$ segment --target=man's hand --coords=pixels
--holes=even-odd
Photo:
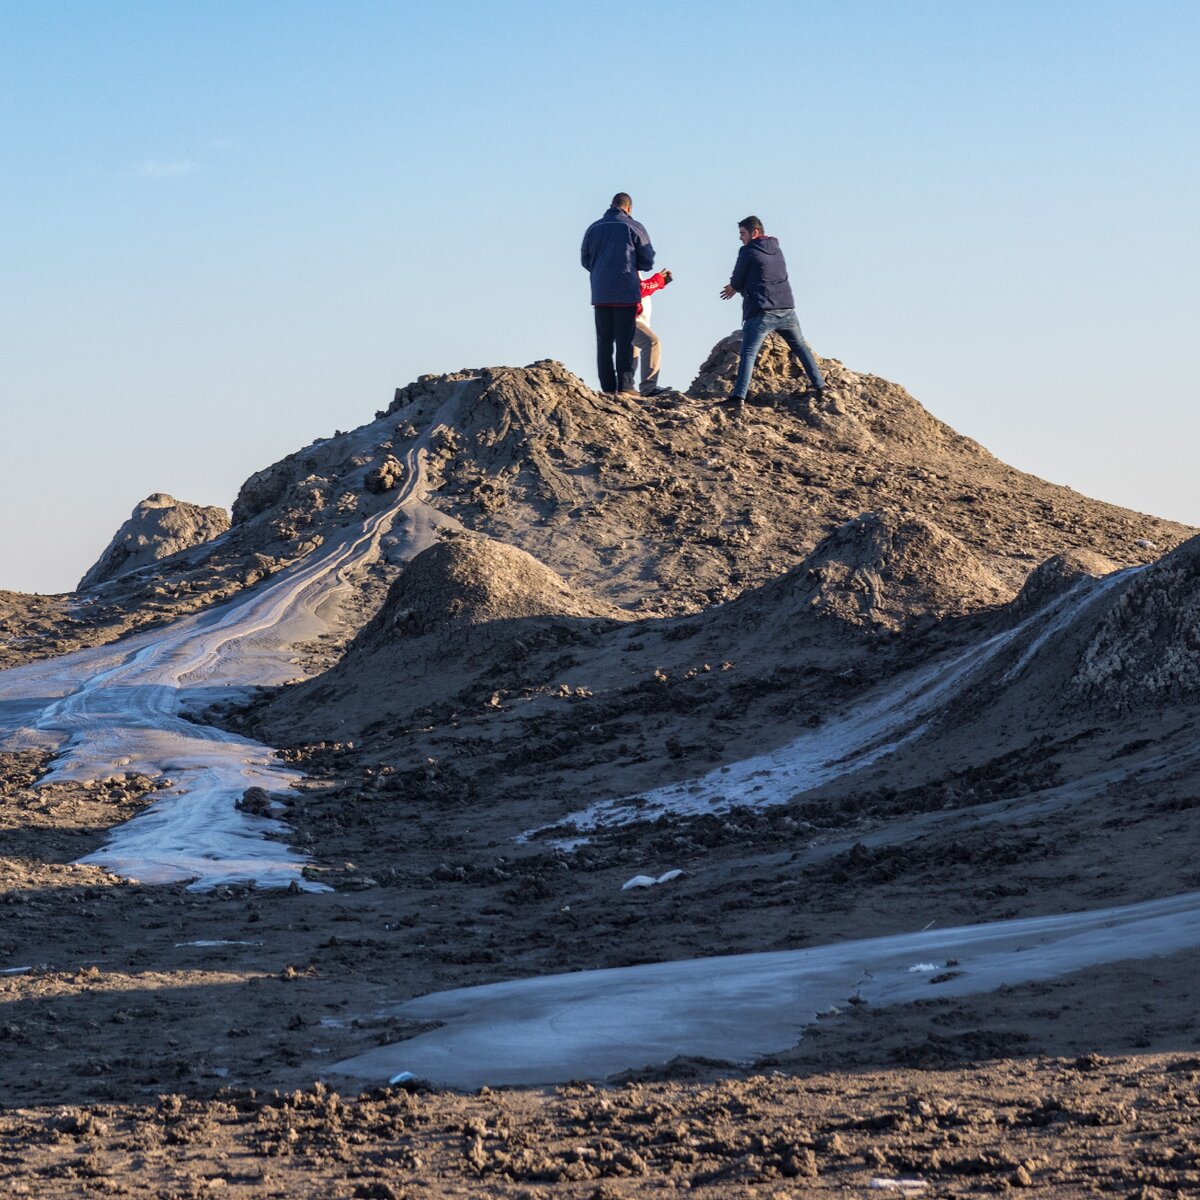
[[[733,297],[737,293],[731,284],[727,284],[721,291],[720,294],[721,298],[727,300]]]
[[[664,287],[672,282],[673,274],[669,269],[662,272],[663,276],[663,285]]]

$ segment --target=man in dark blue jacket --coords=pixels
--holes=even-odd
[[[650,271],[654,262],[654,251],[645,228],[631,217],[631,199],[627,193],[617,193],[604,216],[589,226],[584,235],[581,251],[582,266],[590,272],[591,301],[594,306],[599,376],[602,391],[613,393],[620,391],[638,395],[634,380],[633,346],[637,309],[641,302],[641,283],[639,271]]]
[[[754,215],[739,221],[739,237],[742,243],[730,281],[719,293],[725,300],[740,292],[743,298],[743,321],[741,354],[738,372],[732,394],[721,403],[736,410],[742,406],[748,391],[755,364],[765,338],[771,332],[778,332],[800,360],[819,398],[825,389],[825,381],[798,323],[784,257],[776,238],[766,236],[761,221]]]

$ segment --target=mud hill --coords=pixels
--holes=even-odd
[[[581,630],[593,633],[620,626],[623,614],[613,606],[578,591],[523,551],[478,535],[462,534],[450,537],[416,556],[392,585],[377,614],[355,638],[337,665],[317,678],[287,691],[281,717],[289,743],[306,734],[315,740],[331,732],[362,737],[362,727],[465,694],[486,697],[489,705],[498,706],[495,687],[511,690],[524,671],[524,662],[542,651],[577,644]],[[533,682],[544,682],[535,672]]]
[[[818,408],[777,365],[780,350],[772,345],[766,355],[756,400],[744,419],[728,421],[703,394],[719,390],[709,369],[698,378],[694,395],[675,394],[652,406],[598,396],[555,363],[420,381],[398,393],[389,413],[420,427],[440,410],[448,428],[435,439],[432,501],[470,527],[525,550],[571,581],[631,610],[662,615],[686,612],[721,602],[794,566],[834,529],[862,513],[891,509],[918,514],[962,542],[1013,596],[1035,564],[1068,549],[1096,551],[1123,563],[1148,561],[1186,536],[1187,529],[1093,501],[1014,470],[930,416],[901,387],[827,363],[831,391]]]
[[[732,421],[715,408],[736,360],[735,338],[718,344],[687,395],[675,392],[650,404],[597,395],[558,363],[543,361],[524,368],[488,368],[422,378],[397,392],[392,404],[364,426],[315,441],[247,479],[233,505],[231,526],[222,536],[203,541],[221,522],[195,522],[179,551],[167,535],[146,539],[152,561],[139,564],[115,547],[128,541],[125,527],[91,573],[56,641],[62,649],[103,640],[220,602],[288,567],[388,506],[415,448],[426,450],[430,503],[463,526],[524,550],[577,587],[643,616],[682,614],[724,602],[795,567],[824,537],[861,514],[886,510],[914,514],[958,540],[995,579],[1002,599],[1016,594],[1033,566],[1063,551],[1097,552],[1120,564],[1150,562],[1190,533],[1185,527],[1093,500],[1010,468],[926,412],[901,386],[824,361],[830,391],[819,405],[806,392],[780,341],[767,339],[746,417]],[[385,538],[379,563],[361,579],[361,603],[344,618],[352,631],[369,619],[402,562]],[[53,651],[41,639],[7,647],[10,662]]]
[[[1142,706],[1159,707],[1200,698],[1200,540],[1194,538],[1132,578],[1111,607],[1085,649],[1071,683],[1072,694],[1081,701],[1128,711]]]
[[[623,630],[581,623],[520,643],[519,658],[482,640],[468,672],[431,672],[426,648],[393,624],[372,624],[332,673],[268,701],[246,724],[266,740],[293,744],[354,737],[363,753],[445,756],[465,749],[511,766],[535,742],[561,740],[562,764],[612,762],[615,780],[643,787],[657,774],[744,751],[744,723],[787,738],[791,720],[817,720],[839,699],[972,632],[970,623],[1014,599],[1034,568],[1051,557],[1142,564],[1189,534],[1186,528],[1104,504],[1015,471],[928,414],[902,387],[825,362],[831,391],[817,406],[779,343],[767,342],[753,405],[733,420],[712,405],[736,364],[736,342],[717,345],[688,395],[670,394],[649,405],[595,394],[556,362],[425,377],[402,389],[372,425],[298,452],[249,480],[234,506],[233,538],[250,539],[277,554],[296,538],[316,539],[380,501],[366,481],[420,444],[428,448],[428,501],[462,527],[531,556],[575,591],[641,620]],[[455,721],[408,745],[411,714],[424,711],[432,725],[456,712]],[[720,725],[699,738],[674,729],[685,713],[696,728],[704,712]],[[627,728],[650,711],[668,734]],[[575,722],[592,727],[586,742],[567,746]],[[858,643],[864,635],[879,636],[869,657]],[[590,769],[578,778],[582,792],[597,784]],[[585,718],[598,705],[608,721]],[[383,658],[382,632],[395,635]]]
[[[223,508],[199,506],[179,501],[165,493],[154,493],[136,506],[129,520],[121,526],[98,560],[81,579],[77,590],[87,590],[136,568],[148,565],[214,539],[229,528],[229,515]]]
[[[3,906],[0,1102],[20,1194],[75,1195],[90,1176],[129,1194],[284,1188],[322,1194],[631,1195],[678,1185],[723,1198],[763,1189],[881,1190],[918,1174],[927,1191],[1038,1186],[1064,1195],[1184,1193],[1196,1186],[1194,1084],[1197,950],[1126,960],[971,996],[957,991],[972,954],[900,966],[917,1004],[876,1005],[875,979],[785,1016],[798,1042],[751,1064],[688,1058],[630,1065],[611,1085],[455,1096],[409,1081],[343,1101],[335,1063],[436,1033],[395,1006],[425,992],[528,976],[838,943],[1022,918],[1093,909],[1099,943],[1131,952],[1106,910],[1194,890],[1200,696],[1200,541],[1192,530],[1085,498],[1012,469],[929,415],[902,387],[825,362],[831,393],[818,404],[778,344],[768,343],[752,404],[732,419],[712,403],[728,390],[737,343],[718,344],[690,390],[642,403],[599,396],[555,362],[420,378],[363,427],[315,441],[246,480],[227,529],[63,598],[0,594],[0,666],[105,640],[246,594],[243,603],[140,646],[166,652],[159,683],[110,687],[88,669],[133,670],[122,651],[30,672],[51,690],[10,694],[13,718],[46,733],[136,699],[135,729],[151,731],[172,678],[226,705],[182,721],[207,751],[220,740],[202,720],[254,734],[302,777],[285,791],[224,797],[249,825],[234,869],[254,859],[268,810],[325,893],[232,882],[205,893],[120,879],[88,859],[162,788],[188,789],[180,757],[162,777],[51,778],[48,742],[0,754]],[[279,673],[312,676],[246,702],[246,664],[282,648]],[[303,638],[325,627],[322,644],[298,647],[276,619],[295,608]],[[231,643],[227,676],[190,677]],[[159,1151],[188,1142],[187,1164]]]

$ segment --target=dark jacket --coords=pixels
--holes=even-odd
[[[795,304],[788,277],[786,263],[777,239],[769,236],[761,236],[750,241],[740,249],[729,284],[743,296],[743,321],[768,310],[794,308]]]
[[[641,285],[639,271],[649,271],[654,264],[654,251],[645,228],[622,210],[610,207],[603,217],[588,227],[583,239],[581,251],[582,266],[590,272],[592,305],[640,305]]]

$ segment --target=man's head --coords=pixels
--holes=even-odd
[[[765,232],[762,222],[757,216],[751,215],[739,221],[739,237],[743,245],[756,238],[764,236]]]
[[[631,197],[626,193],[620,192],[615,194],[611,202],[611,207],[619,209],[627,213],[631,212],[632,204]]]

